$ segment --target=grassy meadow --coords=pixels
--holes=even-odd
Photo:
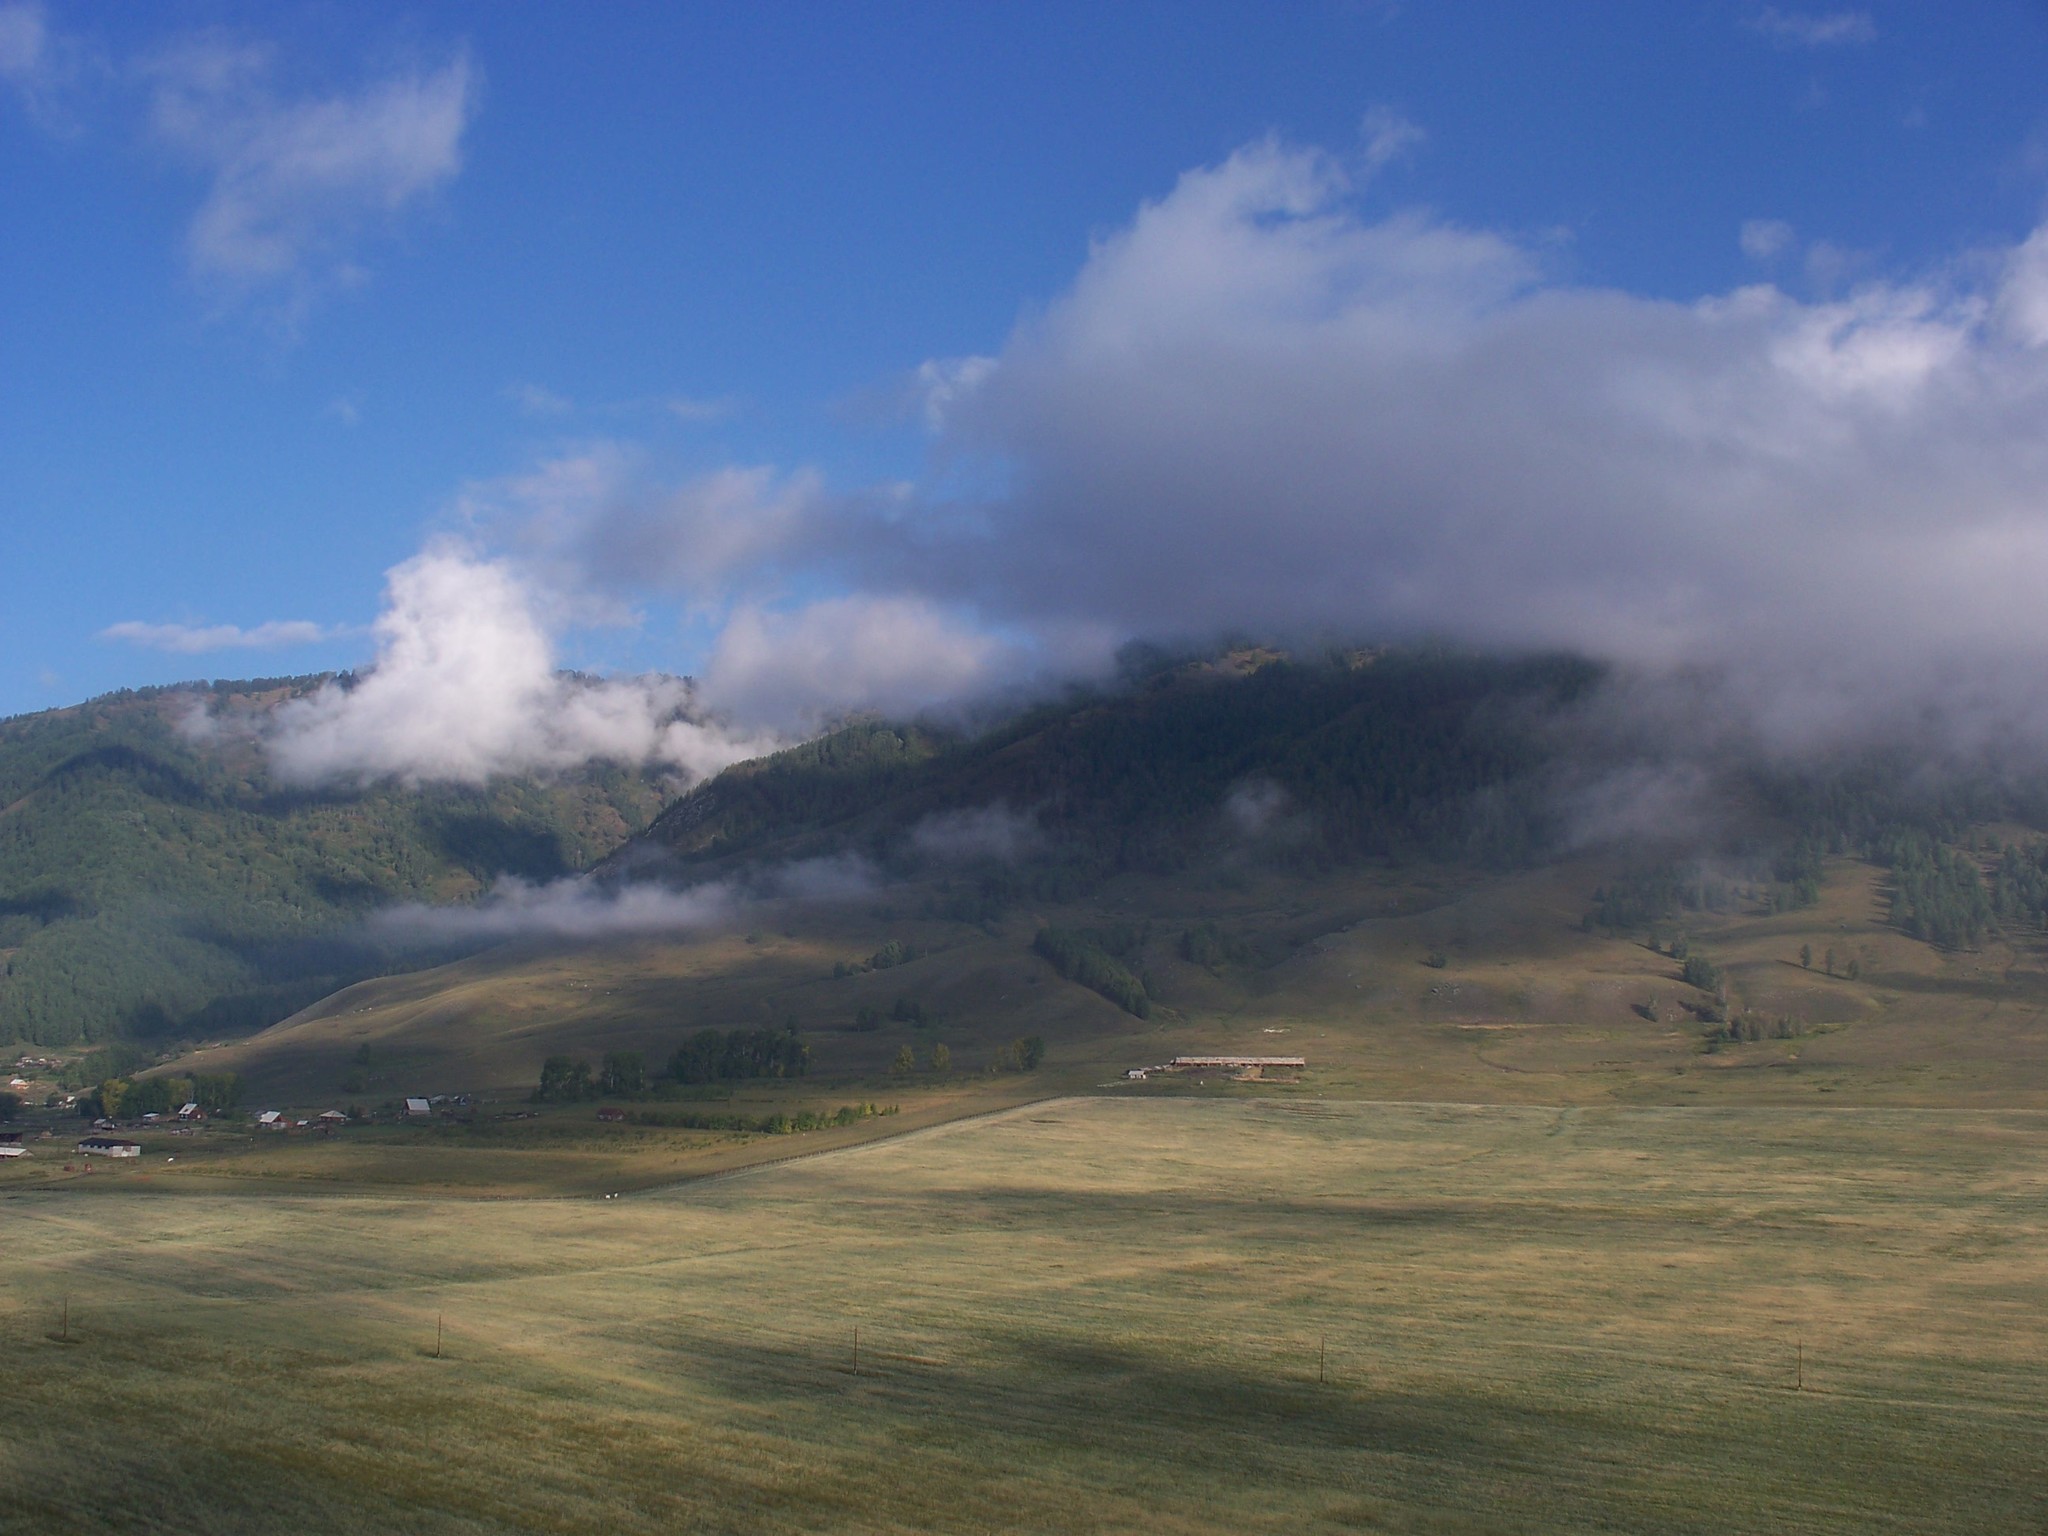
[[[703,1531],[1970,1531],[2041,1529],[2048,1498],[2048,1115],[2020,1110],[1388,1104],[1295,1097],[1064,1097],[817,1157],[621,1198],[497,1199],[162,1191],[125,1182],[11,1188],[0,1200],[0,1328],[9,1364],[0,1530]]]

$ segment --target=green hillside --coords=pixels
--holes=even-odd
[[[1305,663],[1264,652],[1236,652],[1220,660],[1156,666],[1151,675],[1118,692],[1079,692],[981,732],[867,722],[730,770],[681,798],[656,820],[646,837],[693,861],[854,847],[892,859],[902,835],[927,817],[1003,805],[1032,817],[1050,855],[1087,877],[1134,871],[1173,872],[1250,842],[1318,868],[1378,857],[1452,859],[1506,867],[1540,856],[1554,839],[1554,810],[1545,776],[1559,745],[1549,722],[1600,680],[1597,667],[1573,658],[1500,659],[1432,652],[1369,654]]]
[[[583,868],[617,847],[658,810],[664,791],[649,777],[600,764],[552,783],[509,778],[483,789],[297,788],[274,781],[247,735],[190,733],[179,727],[200,701],[229,718],[247,720],[323,682],[310,677],[126,692],[0,724],[0,1037],[55,1045],[120,1036],[195,1037],[259,1029],[345,983],[391,968],[389,959],[349,937],[362,914],[397,899],[461,900],[505,872],[540,879]]]

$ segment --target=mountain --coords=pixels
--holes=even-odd
[[[319,686],[325,677],[298,677],[126,691],[62,709],[0,721],[0,1039],[58,1045],[123,1036],[162,1039],[244,1032],[272,1023],[337,987],[392,967],[389,957],[354,937],[363,916],[396,900],[461,901],[504,873],[542,880],[589,867],[646,825],[672,791],[652,776],[602,764],[553,780],[501,779],[484,788],[296,787],[275,780],[251,731],[270,710]],[[189,728],[199,707],[244,727],[224,732]]]
[[[1154,666],[1119,690],[1081,690],[981,731],[862,721],[802,746],[735,767],[685,794],[654,820],[633,853],[656,847],[689,866],[855,849],[890,862],[974,843],[974,816],[1009,815],[1015,832],[1001,862],[1058,863],[1085,880],[1128,871],[1171,873],[1254,849],[1300,867],[1334,867],[1374,858],[1451,860],[1505,868],[1541,857],[1559,835],[1552,779],[1563,746],[1554,721],[1598,684],[1600,669],[1570,656],[1505,659],[1436,652],[1359,653],[1303,662],[1261,650]]]

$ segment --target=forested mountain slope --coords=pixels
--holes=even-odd
[[[730,770],[683,796],[654,822],[644,839],[690,861],[855,847],[885,858],[919,825],[945,832],[944,818],[1002,806],[1026,820],[1046,855],[1090,874],[1175,871],[1215,850],[1259,841],[1322,863],[1401,855],[1512,865],[1540,856],[1554,838],[1556,809],[1547,772],[1559,750],[1553,718],[1597,683],[1598,669],[1576,658],[1501,659],[1414,651],[1301,663],[1262,652],[1161,668],[1126,691],[1075,694],[980,733],[867,721]]]
[[[248,735],[180,729],[199,704],[244,721],[320,684],[318,677],[123,692],[64,709],[0,721],[0,1037],[58,1045],[119,1035],[187,1037],[259,1028],[345,983],[389,967],[386,958],[350,940],[361,915],[398,899],[461,900],[504,872],[543,879],[583,868],[615,848],[656,813],[665,791],[653,778],[602,764],[551,783],[505,778],[485,788],[299,788],[276,783]]]

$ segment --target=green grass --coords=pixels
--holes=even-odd
[[[0,1328],[10,1372],[0,1529],[720,1531],[849,1530],[1979,1531],[2037,1529],[2048,1516],[2048,1116],[2022,1111],[1587,1108],[1079,1098],[618,1201],[161,1196],[120,1180],[1,1196]],[[52,1339],[68,1294],[71,1342]]]

